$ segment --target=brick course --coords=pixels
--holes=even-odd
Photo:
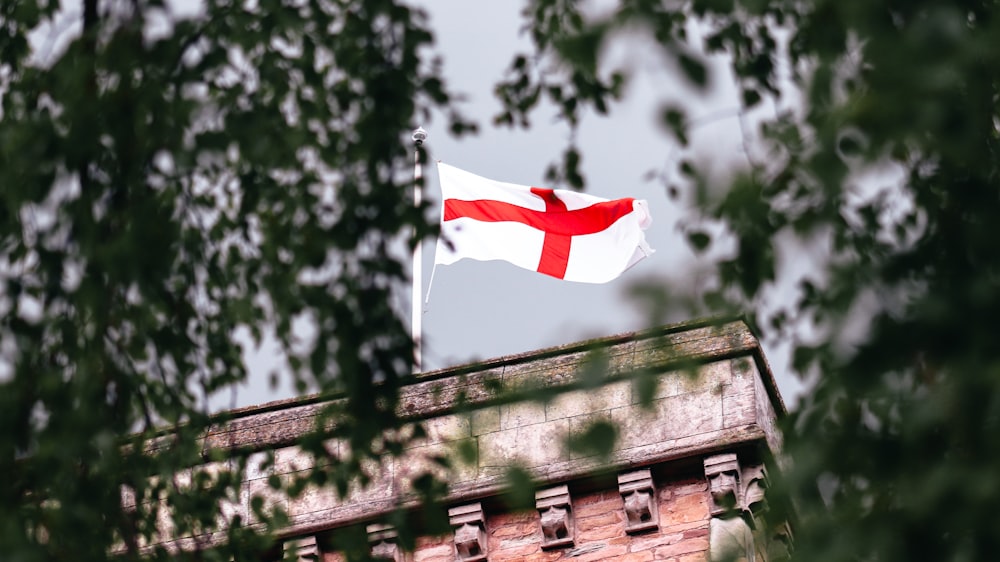
[[[686,477],[658,483],[657,506],[660,512],[660,528],[635,535],[625,534],[624,502],[617,489],[572,494],[575,540],[573,546],[543,551],[540,518],[538,511],[487,513],[487,537],[490,561],[556,562],[561,560],[577,562],[613,561],[620,562],[644,562],[658,560],[681,562],[707,561],[709,514],[707,485],[704,478]],[[451,537],[426,537],[419,540],[416,551],[407,559],[416,562],[454,562]],[[323,562],[340,562],[328,555]]]
[[[314,397],[242,410],[203,437],[205,447],[253,447],[255,453],[233,512],[258,525],[249,508],[254,495],[287,510],[291,524],[278,535],[284,541],[336,532],[337,528],[374,522],[398,507],[413,508],[419,504],[410,481],[427,470],[450,483],[449,506],[483,501],[488,560],[570,561],[583,562],[602,560],[695,562],[707,560],[711,500],[705,475],[691,467],[706,455],[752,451],[759,446],[777,452],[780,440],[774,420],[785,411],[756,339],[742,321],[706,321],[595,340],[423,375],[401,389],[400,412],[423,421],[427,437],[408,444],[404,455],[365,467],[372,480],[364,488],[353,483],[347,498],[310,486],[295,499],[269,489],[268,478],[289,482],[316,464],[333,462],[347,451],[336,441],[326,442],[326,453],[315,459],[295,444],[321,420],[325,401]],[[574,544],[544,551],[538,511],[514,513],[499,511],[495,502],[506,486],[505,470],[516,459],[542,487],[568,485],[571,497]],[[658,528],[627,535],[624,502],[617,486],[594,490],[590,478],[611,466],[628,473],[649,466],[656,484],[655,506]],[[616,422],[620,433],[609,458],[601,459],[586,451],[571,451],[562,445],[566,437],[579,434],[597,419]],[[403,557],[404,562],[450,562],[456,559],[452,536],[420,538],[416,551]],[[494,403],[497,384],[518,387],[536,383],[555,393],[549,402]],[[580,386],[577,377],[593,347],[600,347],[607,357],[607,381],[595,387]],[[477,453],[448,472],[433,460],[438,455],[453,455],[459,446]],[[647,405],[639,394],[646,371],[655,375],[657,385]],[[647,517],[646,506],[632,503],[633,517]],[[181,537],[170,548],[186,549],[193,537]],[[342,556],[323,553],[321,562],[342,562]],[[199,545],[225,539],[223,532],[216,538],[200,537]],[[274,451],[273,463],[260,465],[268,450]],[[479,407],[467,412],[455,407],[461,403]],[[751,452],[751,462],[761,461]]]

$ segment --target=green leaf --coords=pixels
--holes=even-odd
[[[702,231],[692,231],[687,233],[688,242],[690,243],[696,253],[703,253],[711,243],[711,236]]]
[[[682,70],[689,81],[699,88],[705,88],[708,84],[708,71],[704,63],[695,56],[684,52],[677,53],[677,60]]]
[[[685,112],[681,109],[675,106],[667,106],[662,113],[662,121],[673,135],[676,140],[683,146],[687,146],[689,142],[687,131],[687,121]]]
[[[582,456],[595,456],[607,460],[613,451],[618,437],[618,430],[616,424],[608,420],[594,420],[585,427],[582,432],[570,435],[567,441],[567,446],[569,450]]]
[[[505,488],[503,497],[508,508],[513,511],[534,509],[535,501],[535,490],[536,486],[533,478],[528,470],[523,467],[512,465],[506,468],[504,475]]]

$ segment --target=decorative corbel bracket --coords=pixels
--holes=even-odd
[[[373,559],[382,561],[401,562],[402,560],[401,552],[397,543],[398,532],[391,525],[379,524],[372,524],[367,526],[368,539],[371,550],[371,555]]]
[[[763,465],[756,465],[744,468],[742,474],[742,478],[745,483],[744,498],[744,508],[755,516],[767,510],[766,491],[768,487],[768,479],[766,470]]]
[[[626,518],[626,533],[634,534],[658,528],[658,512],[655,499],[656,493],[649,468],[618,475],[619,491],[623,498]]]
[[[449,509],[450,523],[455,530],[454,535],[454,543],[457,562],[473,562],[486,560],[488,555],[485,527],[485,519],[481,502],[464,505]]]
[[[705,474],[708,481],[712,503],[710,512],[714,516],[722,516],[745,513],[751,521],[762,512],[767,509],[766,494],[768,479],[765,467],[761,465],[741,467],[736,454],[731,453],[712,456],[704,459]]]
[[[283,549],[285,554],[284,559],[287,560],[291,559],[300,562],[314,562],[320,560],[320,554],[315,534],[287,540],[283,544]]]
[[[740,483],[740,469],[737,455],[733,453],[727,453],[704,458],[704,466],[705,474],[709,484],[709,491],[711,499],[710,510],[711,515],[715,517],[737,514],[742,510],[742,493]]]
[[[563,485],[536,492],[536,508],[540,513],[543,538],[541,548],[548,549],[574,545],[574,531],[570,496],[567,485]]]
[[[741,467],[737,455],[732,453],[711,456],[704,459],[704,467],[710,494],[710,546],[709,559],[713,561],[739,559],[752,560],[755,552],[762,548],[769,553],[768,559],[784,559],[787,555],[790,538],[788,533],[777,535],[773,538],[767,536],[767,530],[761,527],[758,517],[767,507],[765,494],[768,486],[766,468],[759,464]],[[771,550],[783,554],[770,555]]]

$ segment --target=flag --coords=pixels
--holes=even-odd
[[[481,261],[504,260],[520,267],[570,281],[593,283],[609,282],[653,251],[646,243],[643,231],[651,222],[647,202],[630,198],[611,200],[573,191],[529,187],[490,180],[439,162],[438,171],[442,194],[441,237],[437,243],[435,264],[449,265],[467,257]]]

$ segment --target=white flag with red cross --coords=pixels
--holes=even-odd
[[[483,261],[503,260],[524,268],[565,280],[590,283],[605,283],[618,277],[627,269],[653,252],[645,240],[644,231],[652,222],[646,201],[629,198],[611,200],[573,191],[530,187],[490,180],[439,162],[438,170],[443,199],[442,208],[441,237],[437,244],[435,264],[449,265],[467,257]]]

